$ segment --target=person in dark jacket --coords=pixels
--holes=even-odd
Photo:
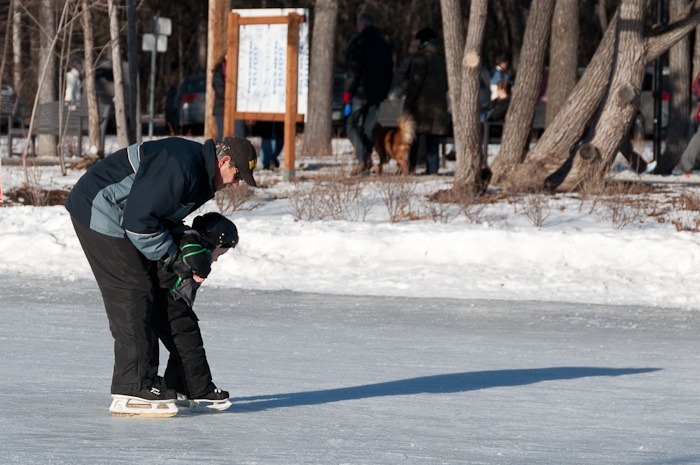
[[[439,158],[438,150],[440,138],[449,134],[451,122],[447,100],[448,87],[444,49],[442,42],[431,28],[425,28],[416,33],[415,37],[420,43],[417,54],[412,58],[408,72],[408,82],[405,101],[403,110],[411,114],[416,122],[416,138],[413,143],[409,165],[409,170],[413,171],[417,165],[425,160],[426,166],[426,174],[437,174]]]
[[[153,327],[155,334],[163,343],[170,353],[163,379],[167,388],[172,389],[195,401],[227,401],[230,393],[217,388],[213,382],[210,368],[203,345],[203,341],[197,318],[192,307],[199,287],[208,274],[212,263],[229,250],[235,248],[239,239],[235,224],[219,213],[211,212],[194,218],[192,227],[181,224],[170,231],[183,255],[188,255],[198,262],[197,268],[201,270],[199,275],[195,276],[189,267],[182,267],[178,262],[168,267],[160,261],[157,265],[157,271],[159,287],[155,296],[153,315]],[[158,342],[154,340],[151,366],[153,375],[157,376],[159,360]]]
[[[185,139],[175,137],[135,144],[119,150],[91,167],[78,181],[67,198],[66,207],[101,292],[114,342],[115,361],[111,389],[112,395],[128,396],[149,401],[173,400],[174,391],[163,389],[149,371],[152,334],[152,316],[154,296],[158,287],[155,262],[188,267],[196,276],[202,271],[197,263],[180,252],[168,228],[177,224],[186,216],[214,197],[215,192],[231,186],[237,186],[240,179],[257,188],[253,173],[257,158],[254,148],[247,139],[229,136],[216,146],[211,139],[202,144]]]
[[[503,78],[497,85],[494,99],[487,105],[483,109],[481,115],[481,121],[500,122],[504,121],[510,103],[511,95],[511,82]]]
[[[371,156],[373,145],[373,133],[380,104],[387,96],[392,83],[393,61],[391,48],[380,32],[374,25],[373,17],[367,13],[360,13],[357,18],[357,26],[358,34],[351,42],[346,53],[346,62],[348,69],[348,74],[343,95],[343,105],[351,104],[351,110],[346,123],[346,132],[355,150],[357,162],[352,174],[367,174],[372,166]]]

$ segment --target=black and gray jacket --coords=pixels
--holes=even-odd
[[[168,289],[175,300],[181,300],[187,304],[187,306],[192,307],[198,290],[201,284],[195,281],[192,276],[185,277],[181,277],[176,274],[171,265],[167,265],[159,261],[157,264],[157,273],[159,286],[164,289]],[[208,244],[206,242],[196,230],[183,224],[176,227],[170,230],[176,244],[182,254],[204,254],[211,263],[211,250],[207,248]]]
[[[216,166],[216,155],[214,141],[208,140],[203,144],[185,139],[173,137],[131,145],[112,154],[91,167],[75,185],[66,202],[66,208],[75,220],[95,231],[113,237],[128,237],[139,251],[150,260],[157,260],[178,250],[167,227],[178,223],[190,213],[212,198],[215,193],[213,182]]]

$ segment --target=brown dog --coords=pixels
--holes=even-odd
[[[400,169],[399,173],[406,176],[409,172],[409,158],[412,144],[415,137],[415,121],[408,113],[404,113],[397,118],[397,129],[387,129],[377,123],[374,129],[374,147],[379,156],[379,163],[376,168],[376,173],[381,174],[383,164],[388,163],[390,159],[395,159]]]

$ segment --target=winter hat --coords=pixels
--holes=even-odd
[[[239,240],[238,232],[234,223],[224,216],[216,212],[210,212],[203,215],[195,217],[192,224],[193,228],[198,231],[205,241],[214,248],[222,247],[231,248],[235,248]]]
[[[231,137],[224,137],[220,145],[222,150],[231,157],[235,166],[239,172],[243,180],[249,185],[253,187],[258,187],[252,173],[257,163],[257,155],[253,146],[246,138],[237,136]]]
[[[422,29],[415,34],[415,39],[419,40],[421,44],[427,42],[436,38],[437,36],[436,32],[430,27],[427,27]]]

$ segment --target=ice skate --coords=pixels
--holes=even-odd
[[[151,388],[138,393],[139,396],[120,394],[112,394],[113,401],[110,406],[110,411],[113,415],[124,416],[135,416],[151,418],[163,418],[175,416],[178,412],[176,404],[176,392],[168,390],[163,391],[153,385]]]
[[[220,411],[227,410],[232,404],[228,397],[229,397],[229,392],[220,389],[216,388],[206,395],[200,398],[190,400],[190,410],[197,412],[204,412],[213,410]]]

